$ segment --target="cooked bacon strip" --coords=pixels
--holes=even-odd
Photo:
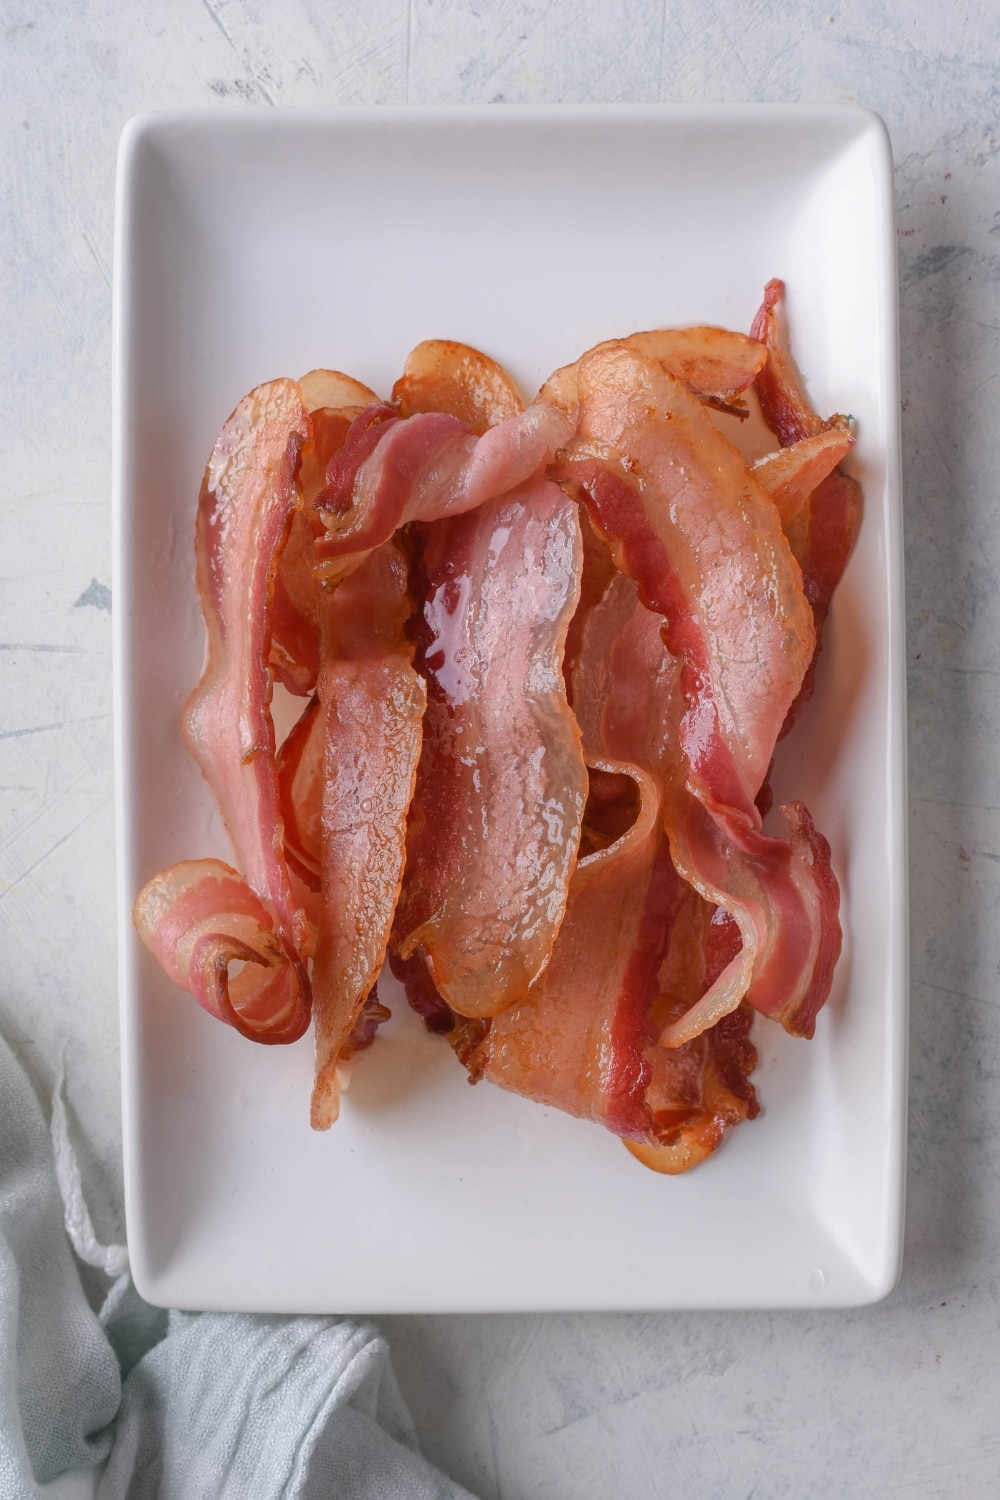
[[[767,425],[778,437],[783,447],[822,433],[827,425],[812,408],[799,373],[787,345],[776,309],[784,294],[784,283],[778,279],[772,279],[766,285],[762,304],[753,321],[750,336],[766,348],[767,358],[753,384]]]
[[[678,744],[678,725],[684,705],[679,690],[679,666],[662,644],[660,619],[639,604],[634,581],[619,574],[587,621],[580,658],[573,675],[574,701],[588,752],[600,743],[607,753],[637,764],[659,789],[660,819],[669,826],[669,799],[680,792],[690,802],[690,794],[683,790],[683,763]],[[744,1008],[675,1049],[653,1048],[646,1054],[648,1083],[644,1100],[651,1117],[641,1158],[659,1171],[684,1171],[716,1150],[730,1126],[757,1113],[756,1097],[748,1076],[756,1064]],[[646,1025],[656,1037],[707,994],[741,947],[739,930],[726,913],[705,902],[693,888],[685,886],[664,939],[669,943],[646,1014]]]
[[[716,1151],[730,1128],[759,1114],[759,1106],[750,1075],[757,1065],[757,1053],[750,1039],[751,1009],[745,1002],[687,1044],[673,1049],[658,1047],[650,1051],[651,1078],[645,1098],[653,1120],[648,1143],[626,1142],[629,1150],[651,1169],[672,1175],[687,1171]],[[738,928],[727,913],[706,903],[690,887],[672,926],[670,948],[659,973],[659,996],[650,1011],[657,1032],[683,1015],[697,997],[708,992],[741,945]]]
[[[804,591],[813,611],[816,645],[799,694],[788,712],[781,733],[786,734],[813,690],[817,659],[832,595],[842,576],[857,537],[862,511],[862,492],[857,482],[839,467],[819,480],[806,502],[786,524],[789,541],[802,572]],[[844,431],[848,420],[838,415],[825,422],[815,413],[788,348],[778,309],[785,289],[777,278],[766,285],[764,298],[750,333],[768,349],[767,361],[754,383],[764,419],[789,454],[811,440],[821,444],[825,434]]]
[[[207,632],[207,659],[201,681],[185,707],[182,724],[184,738],[217,799],[246,881],[275,916],[293,968],[308,936],[305,914],[294,897],[284,856],[276,774],[274,725],[271,716],[270,611],[277,560],[301,498],[294,479],[300,451],[309,436],[309,424],[296,383],[279,379],[258,387],[242,400],[220,433],[205,473],[196,520],[197,581]]]
[[[374,986],[366,998],[350,1032],[340,1051],[340,1062],[349,1062],[359,1053],[369,1048],[374,1042],[378,1027],[391,1018],[391,1011],[379,1002],[377,986]]]
[[[756,1062],[744,1011],[675,1051],[652,1045],[663,1025],[700,996],[732,955],[731,923],[726,931],[729,948],[711,940],[723,927],[674,870],[661,824],[661,792],[657,776],[633,763],[638,756],[660,771],[659,720],[648,716],[648,693],[630,722],[613,700],[617,676],[610,657],[623,627],[637,610],[652,624],[657,656],[666,663],[668,703],[678,675],[657,634],[659,622],[637,603],[634,583],[620,575],[609,591],[612,599],[589,614],[573,692],[591,770],[580,862],[570,883],[567,909],[550,962],[525,1001],[484,1022],[468,1022],[452,1013],[418,962],[392,964],[412,1004],[432,1031],[444,1032],[471,1075],[602,1125],[630,1140],[639,1156],[660,1171],[682,1171],[711,1154],[731,1126],[758,1111],[749,1074]],[[600,759],[601,741],[614,737],[621,744],[630,733],[637,741],[630,761]],[[625,688],[626,711],[636,685],[658,677],[657,660],[639,660]]]
[[[436,413],[417,414],[403,421],[388,407],[373,407],[356,419],[343,449],[328,467],[326,488],[317,496],[316,505],[328,533],[316,543],[317,559],[321,565],[361,554],[389,539],[400,526],[414,520],[426,521],[463,514],[517,487],[539,472],[571,434],[572,425],[564,414],[550,407],[536,405],[492,428],[478,438],[453,416]]]
[[[719,434],[680,382],[629,351],[613,350],[591,356],[580,365],[581,428],[557,473],[582,496],[651,610],[664,617],[663,638],[678,659],[683,710],[676,739],[684,756],[667,777],[666,818],[675,865],[706,899],[729,910],[739,923],[744,947],[700,1002],[664,1032],[664,1043],[679,1046],[735,1008],[744,996],[795,1034],[812,1035],[816,1014],[826,997],[840,938],[836,883],[830,871],[828,848],[798,803],[785,808],[791,836],[783,841],[763,835],[754,800],[767,773],[777,733],[800,686],[813,649],[812,621],[796,565],[780,532],[776,511],[747,474],[738,453]]]
[[[699,795],[722,815],[730,807],[754,820],[753,799],[767,771],[777,730],[799,687],[813,648],[812,617],[774,507],[747,473],[742,458],[682,385],[652,362],[627,350],[613,349],[589,356],[580,366],[581,417],[578,432],[553,475],[570,483],[611,545],[621,570],[636,578],[644,605],[663,617],[666,644],[683,662],[682,685],[687,707],[680,729],[681,740]]]
[[[747,820],[720,822],[692,792],[686,758],[680,751],[679,725],[684,709],[681,665],[664,648],[659,620],[639,604],[631,581],[621,577],[612,584],[590,624],[593,636],[613,639],[603,680],[595,686],[582,676],[578,691],[582,702],[596,699],[601,705],[601,731],[610,754],[629,755],[656,775],[664,787],[664,816],[676,867],[709,904],[730,911],[742,935],[742,944],[718,970],[696,1004],[665,1026],[663,1038],[669,1046],[687,1042],[736,1008],[742,997],[795,1034],[810,1035],[816,1014],[827,994],[839,949],[838,889],[829,864],[829,849],[799,802],[781,808],[789,825],[789,839],[769,838]]]
[[[566,914],[548,966],[525,1001],[493,1017],[487,1034],[466,1061],[471,1070],[506,1089],[600,1124],[622,1136],[646,1137],[652,1122],[645,1095],[651,1072],[647,1056],[656,1034],[649,1022],[649,1008],[657,992],[657,976],[684,887],[673,869],[659,823],[659,798],[650,779],[635,767],[604,760],[596,768],[632,778],[639,791],[640,811],[636,823],[616,842],[580,860],[570,885]]]
[[[536,400],[550,403],[564,410],[576,419],[579,412],[578,372],[582,360],[595,353],[622,348],[656,361],[695,395],[738,416],[747,416],[746,409],[734,404],[741,393],[754,382],[766,360],[755,338],[708,325],[686,328],[650,330],[619,339],[607,340],[595,346],[578,360],[554,372],[541,388]]]
[[[318,601],[313,573],[315,565],[312,530],[308,517],[300,510],[293,519],[287,543],[282,551],[275,579],[271,611],[272,633],[270,660],[275,676],[290,693],[306,697],[314,691],[320,662]]]
[[[564,666],[569,702],[573,703],[573,671],[582,650],[584,632],[592,610],[599,604],[610,582],[618,573],[609,547],[603,536],[597,531],[585,506],[579,509],[583,549],[580,598],[568,630],[565,652]]]
[[[340,371],[317,367],[300,378],[299,383],[303,401],[308,411],[313,412],[323,409],[340,412],[350,412],[354,417],[367,407],[379,402],[378,395],[362,383]]]
[[[434,339],[419,343],[407,358],[403,374],[393,387],[392,398],[404,418],[419,413],[435,412],[452,414],[474,433],[481,435],[490,428],[523,412],[524,403],[512,378],[497,362],[473,347],[453,341]]]
[[[133,909],[133,921],[141,938],[173,981],[190,992],[204,1009],[251,1040],[264,1043],[289,1043],[301,1036],[309,1023],[308,982],[301,960],[277,939],[270,913],[233,867],[214,859],[181,862],[155,875],[141,891]],[[241,970],[230,980],[229,965],[239,963]]]
[[[424,746],[411,820],[407,868],[393,943],[405,959],[420,950],[439,991],[454,1010],[471,1018],[491,1015],[523,998],[546,966],[564,913],[568,883],[575,864],[588,782],[576,723],[568,706],[561,667],[566,631],[579,595],[581,544],[576,509],[550,482],[540,479],[474,512],[423,528],[425,579],[420,658],[429,693]]]
[[[789,447],[783,448],[756,461],[752,467],[752,475],[777,506],[786,535],[802,508],[818,486],[853,448],[854,440],[847,419],[837,418],[829,429],[812,437],[804,438]]]
[[[278,751],[277,762],[280,807],[284,831],[284,852],[290,872],[312,892],[319,892],[321,885],[322,806],[325,753],[322,716],[318,697],[313,697]]]
[[[324,651],[318,691],[323,750],[321,808],[322,907],[313,976],[317,1072],[312,1101],[312,1127],[326,1130],[338,1116],[340,1091],[336,1070],[383,963],[403,872],[407,813],[413,791],[421,745],[426,688],[412,664],[413,649],[404,632],[410,612],[406,563],[392,543],[378,549],[324,601]]]
[[[328,464],[344,444],[351,425],[364,409],[379,400],[373,391],[340,372],[316,368],[299,381],[304,407],[309,414],[312,440],[302,453],[298,477],[304,504],[294,518],[288,540],[279,557],[271,609],[272,631],[271,663],[279,680],[291,693],[306,696],[314,692],[320,663],[321,608],[315,576],[314,532],[320,528],[314,510],[315,497],[325,485]]]

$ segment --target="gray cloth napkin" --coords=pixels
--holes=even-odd
[[[471,1500],[468,1494],[425,1461],[391,1368],[388,1347],[374,1327],[342,1318],[160,1313],[144,1304],[131,1286],[123,1247],[98,1245],[86,1209],[58,1095],[53,1108],[54,1152],[37,1098],[4,1039],[0,1036],[0,1495],[5,1500],[38,1500],[41,1486],[69,1470],[95,1469],[98,1500],[385,1500]],[[116,1278],[99,1315],[90,1310],[67,1235],[80,1256]]]

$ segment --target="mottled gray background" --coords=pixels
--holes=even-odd
[[[827,12],[783,0],[608,0],[595,4],[409,0],[217,0],[0,0],[2,272],[0,695],[0,1024],[46,1095],[63,1049],[98,1227],[109,1237],[121,1234],[110,691],[109,492],[110,279],[115,149],[122,124],[134,112],[188,105],[547,101],[859,101],[884,115],[895,146],[901,288],[910,735],[912,1006],[909,1190],[905,1265],[898,1291],[875,1310],[827,1313],[387,1319],[399,1372],[429,1456],[485,1497],[829,1497],[995,1495],[1000,1477],[998,1286],[1000,1056],[998,1015],[1000,836],[998,669],[1000,205],[1000,17],[995,4],[852,0]]]

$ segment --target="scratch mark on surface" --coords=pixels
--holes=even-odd
[[[61,722],[7,731],[0,731],[0,740],[17,738],[64,728],[64,721]]]
[[[81,648],[70,645],[61,645],[42,643],[0,643],[0,651],[21,652],[35,652],[59,654],[79,654]]]
[[[112,800],[110,795],[88,811],[78,822],[25,869],[19,873],[14,882],[8,885],[0,894],[0,901],[21,884],[46,860],[74,835],[85,823]]]
[[[109,288],[111,287],[111,278],[95,241],[86,228],[82,230],[83,238],[89,249],[102,277]]]
[[[941,271],[958,258],[970,254],[970,246],[938,245],[919,256],[910,264],[903,269],[901,279],[904,285],[911,285]]]
[[[0,740],[18,738],[45,732],[62,729],[78,723],[92,722],[110,718],[110,713],[101,713],[53,723],[7,731],[0,731]]]
[[[85,769],[78,772],[60,793],[53,794],[51,790],[51,765],[47,764],[44,784],[41,795],[41,802],[32,815],[14,828],[0,842],[0,854],[3,854],[36,824],[52,807],[65,799],[75,790],[88,774]]]
[[[250,74],[256,87],[268,104],[275,105],[275,99],[259,77],[248,60],[242,55],[233,37],[217,12],[209,0],[202,0],[203,6],[231,48],[235,52],[241,63]]]

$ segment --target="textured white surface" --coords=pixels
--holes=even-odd
[[[82,1165],[100,1239],[121,1232],[111,806],[108,491],[109,278],[114,157],[121,124],[138,111],[197,104],[538,100],[858,100],[884,115],[895,143],[899,208],[910,673],[912,992],[910,1175],[905,1268],[899,1289],[880,1308],[852,1313],[385,1320],[427,1454],[484,1496],[581,1500],[614,1494],[743,1497],[989,1496],[995,1493],[1000,1451],[993,1396],[1000,1343],[1000,1011],[1000,700],[1000,621],[997,385],[1000,374],[1000,101],[995,6],[859,1],[804,16],[793,0],[632,0],[596,6],[379,0],[373,4],[176,0],[59,4],[7,0],[0,21],[3,505],[0,514],[0,806],[0,924],[5,958],[0,1023],[46,1094],[66,1046],[69,1105],[90,1147]]]

